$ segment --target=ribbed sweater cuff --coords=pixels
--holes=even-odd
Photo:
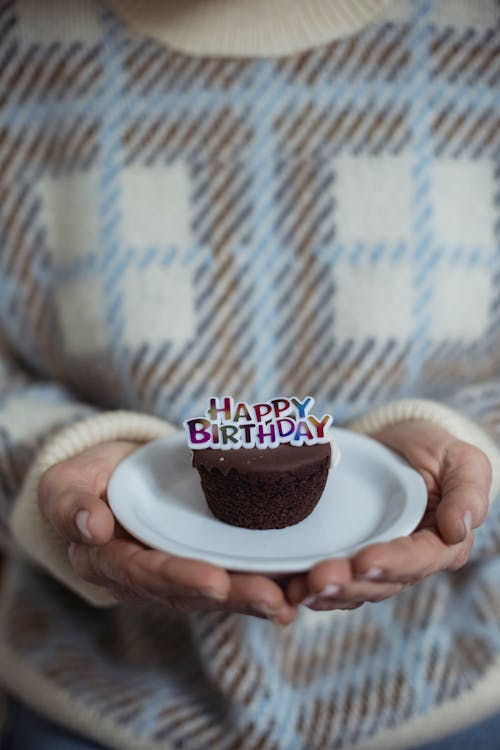
[[[486,431],[481,428],[478,424],[449,407],[431,400],[421,399],[405,399],[391,402],[385,405],[374,408],[360,417],[350,421],[346,426],[351,430],[368,435],[372,435],[387,426],[407,421],[426,421],[431,422],[445,429],[457,438],[476,446],[487,455],[491,463],[493,476],[490,497],[493,501],[500,491],[500,449]]]
[[[23,553],[87,601],[96,606],[108,606],[117,602],[106,590],[84,581],[77,576],[69,562],[67,552],[68,545],[41,514],[38,504],[38,484],[43,473],[52,466],[100,443],[118,440],[130,440],[141,444],[166,435],[175,430],[173,426],[156,417],[130,412],[117,411],[103,414],[83,420],[56,434],[43,446],[32,464],[15,505],[10,524],[14,539]]]
[[[108,4],[138,32],[189,55],[213,57],[271,57],[295,54],[355,33],[381,17],[397,0],[278,0],[267,0],[261,3],[254,0],[213,0],[195,3],[175,3],[171,0],[107,0]]]

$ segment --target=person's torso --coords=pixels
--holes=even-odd
[[[465,383],[489,377],[498,367],[499,255],[499,18],[485,2],[465,26],[455,23],[452,4],[417,2],[355,36],[310,52],[279,59],[196,59],[137,36],[109,11],[91,2],[72,2],[72,22],[46,4],[42,14],[30,0],[18,0],[1,12],[3,35],[0,47],[0,132],[1,186],[0,318],[10,340],[36,371],[60,379],[90,401],[156,412],[177,421],[196,410],[212,393],[262,399],[281,393],[311,394],[341,418],[393,397],[413,393],[439,395]]]

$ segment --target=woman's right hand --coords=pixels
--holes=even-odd
[[[45,472],[39,484],[39,505],[43,514],[57,531],[69,544],[69,559],[75,571],[82,579],[107,589],[119,602],[137,602],[160,601],[176,609],[187,610],[223,610],[265,617],[283,626],[295,620],[297,608],[286,601],[284,593],[276,582],[263,575],[232,573],[209,563],[175,556],[148,548],[125,532],[115,519],[107,503],[106,492],[109,479],[116,466],[140,445],[130,442],[116,441],[101,444],[55,465]]]

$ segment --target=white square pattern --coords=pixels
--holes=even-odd
[[[47,43],[64,41],[65,45],[75,41],[81,41],[87,43],[97,43],[102,33],[99,22],[99,5],[93,0],[51,0],[50,4],[37,0],[18,0],[16,6],[19,16],[19,24],[21,39],[29,43]]]
[[[123,217],[123,238],[126,245],[139,248],[152,247],[166,248],[170,247],[185,248],[192,243],[190,224],[189,177],[187,166],[183,162],[178,162],[168,166],[140,167],[131,167],[123,171],[121,204]]]
[[[374,264],[367,260],[360,260],[354,268],[348,261],[338,263],[333,272],[336,285],[335,308],[335,330],[338,337],[344,339],[353,338],[357,340],[376,337],[378,341],[392,339],[402,341],[411,336],[415,326],[414,311],[416,301],[414,281],[419,268],[406,261],[400,261],[396,267],[393,261],[379,261]],[[478,267],[453,267],[444,259],[443,265],[435,270],[435,285],[429,311],[433,321],[429,336],[434,341],[453,339],[471,342],[481,337],[486,329],[493,292],[491,275],[486,269]]]
[[[335,330],[338,337],[344,339],[353,338],[359,340],[375,336],[379,340],[395,339],[404,341],[411,335],[413,326],[412,311],[414,300],[412,281],[414,273],[410,262],[400,261],[396,267],[393,262],[381,260],[376,263],[363,259],[354,267],[347,261],[338,263],[333,270],[336,288],[335,303]]]
[[[410,159],[401,156],[395,157],[344,156],[336,160],[335,167],[336,179],[333,186],[336,209],[337,238],[340,244],[351,246],[358,242],[366,242],[367,237],[371,244],[385,243],[396,244],[409,241],[411,236],[411,208],[412,188],[410,172]]]
[[[195,308],[191,273],[177,257],[167,266],[160,268],[156,265],[141,270],[134,267],[128,269],[124,277],[124,305],[123,314],[126,321],[125,341],[131,348],[143,344],[154,346],[169,342],[178,347],[193,338],[195,331]]]
[[[104,295],[98,278],[93,276],[87,277],[81,276],[77,279],[61,283],[56,287],[55,295],[59,313],[60,323],[63,331],[65,352],[77,355],[84,355],[105,349],[107,345]]]
[[[492,162],[484,160],[448,159],[436,159],[431,166],[431,181],[433,193],[435,240],[438,244],[446,247],[471,248],[486,250],[493,250],[495,243],[494,229],[495,225],[495,208],[494,204],[495,188]]]
[[[71,261],[98,252],[100,244],[100,225],[98,208],[99,192],[98,173],[90,171],[58,176],[44,176],[39,180],[38,191],[41,201],[41,219],[47,235],[47,243],[55,265]]]
[[[488,322],[489,310],[494,292],[491,275],[487,270],[476,267],[469,268],[465,267],[441,267],[436,272],[436,285],[432,305],[432,315],[434,323],[432,338],[437,340],[454,339],[466,342],[471,342],[481,337],[486,329]]]

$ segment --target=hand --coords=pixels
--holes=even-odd
[[[485,519],[488,507],[488,496],[491,483],[491,466],[485,454],[474,446],[458,440],[445,430],[428,422],[406,422],[384,428],[373,437],[403,456],[423,476],[428,492],[428,505],[424,516],[416,531],[409,536],[368,546],[349,559],[341,558],[321,561],[306,575],[294,577],[288,584],[287,595],[290,602],[297,604],[301,602],[317,610],[332,609],[354,609],[366,601],[380,601],[438,571],[457,570],[467,562],[473,542],[472,528],[479,526]]]
[[[185,610],[205,610],[214,609],[245,613],[268,618],[279,624],[287,624],[294,620],[297,612],[295,607],[286,602],[283,592],[277,584],[265,576],[230,573],[219,567],[205,562],[178,557],[147,548],[124,531],[115,519],[107,503],[106,490],[111,473],[120,462],[139,446],[134,443],[117,441],[99,445],[52,467],[43,476],[39,485],[39,505],[43,514],[62,537],[68,541],[70,562],[78,575],[85,580],[106,588],[121,602],[161,601],[174,608]]]

